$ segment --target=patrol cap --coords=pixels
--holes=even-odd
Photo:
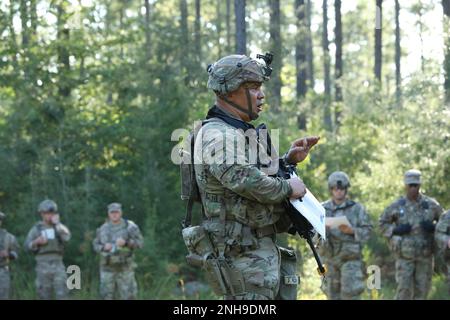
[[[3,212],[0,212],[0,221],[4,220],[6,216]]]
[[[57,213],[58,209],[56,202],[52,201],[54,200],[46,199],[40,203],[38,207],[38,211],[39,213],[46,212],[50,212]]]
[[[119,203],[112,203],[110,204],[109,204],[107,208],[108,208],[108,213],[115,212],[122,212],[122,205]]]
[[[411,169],[407,171],[406,172],[404,175],[404,181],[405,185],[414,184],[421,184],[421,173],[419,170],[413,169]]]

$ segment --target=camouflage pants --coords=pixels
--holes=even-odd
[[[274,299],[278,291],[280,279],[280,254],[278,249],[273,240],[267,236],[258,240],[259,248],[252,250],[246,251],[238,255],[231,258],[231,263],[242,275],[247,288],[251,287],[255,289],[253,293],[250,289],[246,294],[231,296],[226,296],[225,299],[242,300],[265,300]]]
[[[116,270],[111,268],[100,268],[100,292],[102,299],[111,300],[115,298],[115,294],[119,293],[118,294],[120,299],[125,300],[137,299],[137,283],[135,277],[134,271],[134,267],[130,266]]]
[[[53,298],[53,293],[55,298],[59,300],[63,299],[67,299],[68,295],[67,280],[66,268],[61,260],[52,260],[48,261],[38,261],[36,267],[36,284],[37,292],[39,299],[45,300],[49,300]]]
[[[447,270],[447,280],[448,294],[450,297],[450,262],[449,260],[446,264]]]
[[[400,258],[396,260],[396,275],[397,289],[395,298],[399,300],[415,300],[426,299],[430,289],[433,267],[433,261],[431,257],[426,258],[420,258],[411,260]]]
[[[10,281],[10,276],[9,269],[6,267],[0,267],[0,300],[4,300],[9,299]]]
[[[325,283],[324,282],[326,296],[331,300],[358,300],[363,292],[365,287],[363,271],[363,264],[361,260],[353,260],[340,263],[327,263],[328,270]]]

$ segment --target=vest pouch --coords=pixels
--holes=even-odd
[[[208,235],[203,226],[194,226],[190,227],[182,229],[182,235],[186,246],[190,254],[198,255],[203,256],[214,253],[215,251]]]
[[[279,291],[276,297],[277,300],[297,300],[297,288],[300,283],[300,277],[296,274],[297,268],[297,257],[295,251],[290,248],[285,248],[279,247],[280,254],[281,258],[280,275],[280,284]]]

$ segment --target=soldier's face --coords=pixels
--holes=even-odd
[[[334,187],[331,190],[331,192],[333,200],[339,202],[344,200],[346,196],[347,192],[348,191],[344,188]]]
[[[243,108],[247,110],[249,108],[247,99],[246,90],[248,90],[250,95],[251,107],[252,112],[256,118],[262,110],[262,105],[264,104],[264,100],[265,96],[262,87],[262,83],[252,82],[248,82],[250,83],[245,83],[239,87],[239,89],[234,92],[230,94],[229,99]],[[248,114],[237,109],[233,110],[237,111],[241,119],[249,123],[252,120]]]
[[[120,211],[113,211],[108,213],[109,218],[112,223],[117,223],[121,220],[122,214],[122,212]]]
[[[406,190],[406,191],[408,198],[414,199],[418,197],[420,188],[420,184],[410,184],[405,186]]]
[[[53,215],[56,213],[50,212],[42,212],[41,215],[43,222],[47,224],[51,224],[52,222]]]

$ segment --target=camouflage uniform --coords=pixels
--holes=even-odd
[[[336,205],[331,198],[322,204],[326,211],[326,217],[340,217],[345,216],[351,224],[354,234],[346,234],[342,232],[337,228],[333,228],[327,229],[327,241],[320,246],[320,253],[323,258],[328,270],[324,286],[328,299],[335,300],[346,299],[359,299],[365,287],[364,264],[362,258],[362,248],[364,243],[369,239],[372,229],[368,214],[362,205],[356,202],[346,199],[343,203]]]
[[[440,253],[442,253],[445,258],[446,265],[447,271],[447,281],[449,294],[450,296],[450,249],[448,245],[450,238],[450,210],[441,216],[441,218],[436,226],[435,239],[437,247]]]
[[[223,295],[230,299],[275,299],[280,285],[280,252],[275,242],[276,229],[275,225],[284,211],[280,204],[291,195],[292,189],[286,180],[269,176],[256,165],[248,161],[245,156],[249,150],[247,143],[245,149],[234,146],[236,141],[245,141],[244,133],[229,122],[238,123],[245,128],[255,128],[249,124],[235,117],[221,108],[214,106],[215,110],[223,115],[228,122],[215,118],[203,125],[195,141],[195,155],[196,159],[195,174],[206,216],[203,225],[222,264],[210,284],[216,281],[223,281],[222,286],[229,287]],[[255,61],[247,57],[234,55],[223,58],[208,69],[210,76],[207,86],[218,93],[226,93],[237,89],[241,83],[248,81],[261,82],[265,80],[264,73]],[[215,154],[223,156],[224,160],[212,163],[201,161]],[[214,270],[207,268],[207,276],[213,274]],[[220,141],[225,141],[225,147]],[[216,275],[222,272],[222,276]]]
[[[66,268],[63,262],[63,256],[65,244],[70,240],[71,234],[68,228],[62,224],[52,225],[45,224],[43,221],[39,221],[29,231],[24,244],[26,250],[35,255],[36,265],[35,269],[36,273],[36,285],[38,297],[44,300],[48,300],[53,298],[53,292],[56,299],[67,299],[68,295]],[[47,234],[47,244],[38,246],[33,245],[33,241],[43,234]],[[56,213],[56,205],[53,201],[55,208]],[[54,235],[49,237],[49,234]]]
[[[442,208],[436,200],[420,193],[416,201],[411,201],[407,197],[403,196],[398,199],[386,208],[379,221],[381,230],[384,236],[388,238],[391,249],[395,256],[396,276],[397,287],[396,298],[401,300],[426,299],[428,293],[430,289],[433,269],[433,249],[434,235],[432,230],[430,231],[425,230],[423,224],[437,222],[442,212]],[[410,230],[403,234],[396,234],[396,228],[410,224]],[[413,171],[408,171],[405,175],[405,184],[408,184],[408,174]],[[410,182],[420,184],[420,179]],[[420,177],[420,173],[417,173],[417,177]],[[416,174],[415,169],[413,174]]]
[[[1,228],[2,221],[6,216],[0,211],[0,251],[6,250],[9,255],[8,257],[0,257],[0,300],[8,299],[10,292],[10,277],[9,262],[18,258],[18,245],[16,239],[12,234],[8,233],[5,229]]]
[[[93,242],[93,247],[96,252],[100,254],[100,294],[103,299],[113,299],[116,292],[118,292],[120,299],[136,299],[138,290],[134,272],[136,265],[134,261],[134,249],[143,247],[143,238],[138,226],[133,221],[122,219],[120,223],[114,224],[108,221],[101,226],[97,231],[96,237]],[[126,245],[122,248],[118,248],[112,252],[105,252],[103,249],[105,244],[109,243],[114,244],[119,237],[126,241]]]

